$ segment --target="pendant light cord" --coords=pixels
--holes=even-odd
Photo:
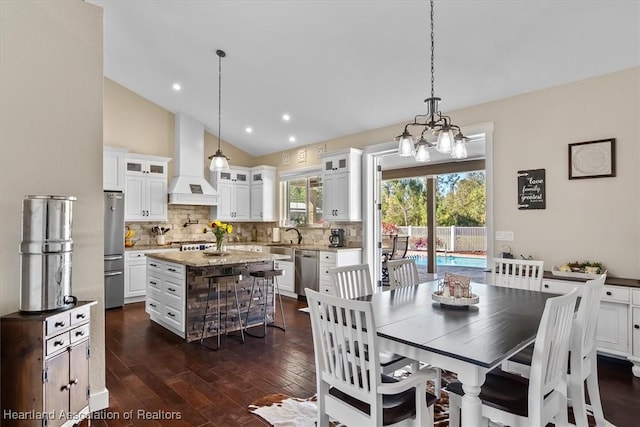
[[[219,57],[219,91],[218,114],[218,129],[219,127],[218,136],[218,151],[220,151],[221,147],[221,65],[222,57],[226,54],[222,51],[218,49],[217,53]]]
[[[434,0],[431,0],[430,4],[431,6],[430,12],[431,34],[430,33],[431,41],[431,98],[435,98],[434,91],[434,52],[435,48],[434,37]]]

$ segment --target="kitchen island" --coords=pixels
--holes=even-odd
[[[207,276],[233,274],[239,274],[243,276],[238,286],[240,313],[236,313],[233,288],[226,291],[221,289],[220,311],[229,313],[225,321],[228,331],[238,330],[247,317],[247,309],[250,299],[254,298],[246,327],[261,325],[263,320],[263,310],[267,310],[267,322],[272,321],[274,312],[273,299],[269,298],[269,304],[264,307],[254,301],[260,297],[257,291],[250,293],[253,280],[249,272],[273,268],[273,262],[279,260],[289,260],[289,255],[230,250],[219,256],[212,256],[200,251],[153,253],[147,255],[146,312],[150,315],[150,319],[190,342],[202,338],[205,307],[209,304],[209,314],[214,314],[217,306],[217,289],[213,284],[210,293]],[[216,336],[220,330],[224,334],[224,325],[217,325],[217,316],[208,316],[204,330],[204,338]],[[270,294],[274,289],[269,289]]]

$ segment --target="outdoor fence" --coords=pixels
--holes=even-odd
[[[436,246],[438,250],[443,250],[451,252],[461,251],[486,252],[487,248],[487,235],[485,227],[461,227],[452,226],[448,227],[436,227]],[[406,235],[410,236],[410,249],[420,249],[423,245],[426,250],[426,242],[428,238],[428,228],[421,226],[398,226],[398,235]]]

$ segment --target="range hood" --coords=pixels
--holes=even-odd
[[[175,116],[175,155],[174,159],[175,175],[169,187],[169,204],[204,205],[212,206],[218,204],[218,193],[205,178],[204,173],[205,169],[204,156],[204,125],[188,116],[178,112]]]

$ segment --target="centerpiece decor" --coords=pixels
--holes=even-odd
[[[468,309],[470,305],[479,303],[479,299],[478,295],[472,293],[471,288],[471,278],[466,276],[458,275],[450,273],[445,273],[445,277],[438,284],[438,290],[432,293],[432,300],[440,303],[441,307],[446,308]]]
[[[224,241],[225,235],[233,232],[233,225],[216,220],[210,222],[209,225],[210,229],[205,228],[203,232],[211,231],[216,237],[216,251],[221,252]]]

